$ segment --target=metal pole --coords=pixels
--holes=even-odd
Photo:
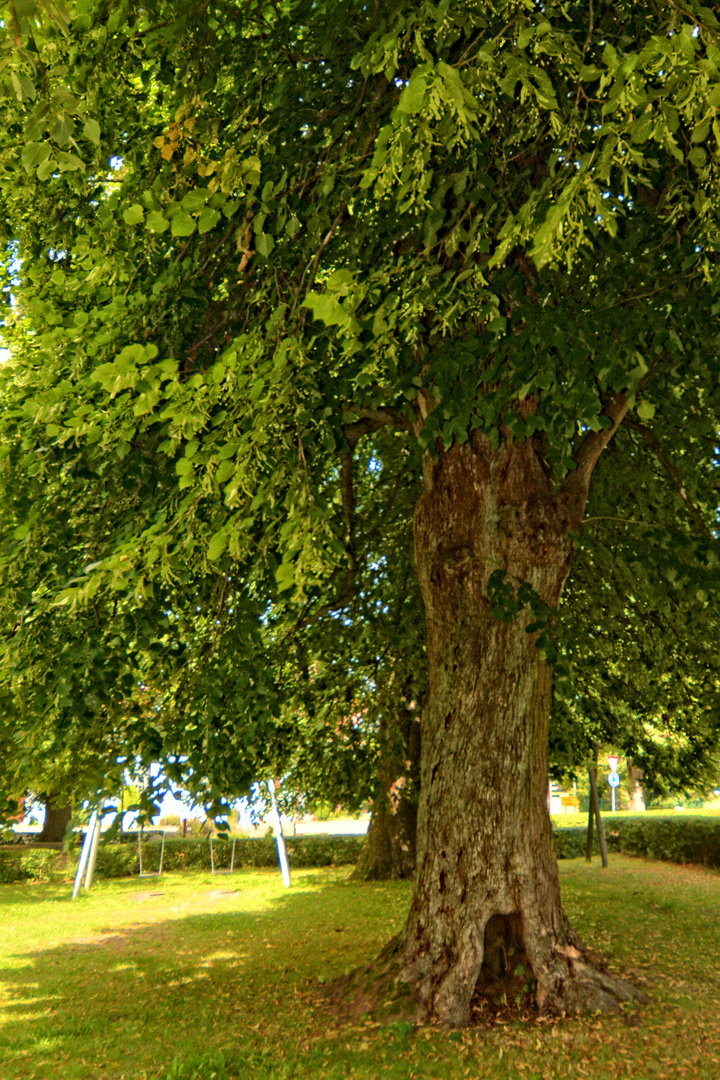
[[[93,811],[86,832],[77,871],[72,895],[72,899],[76,899],[79,893],[82,880],[86,867],[94,833],[94,829],[97,818],[97,811]]]
[[[286,849],[279,810],[275,794],[275,784],[273,780],[268,780],[267,784],[270,795],[272,814],[275,824],[278,855],[283,880],[285,887],[290,887],[291,881]]]
[[[96,812],[96,821],[93,833],[88,860],[86,877],[85,882],[85,891],[89,891],[91,887],[94,873],[100,836],[101,824],[100,814]]]
[[[611,799],[612,813],[616,813],[616,791],[614,785],[611,789]]]

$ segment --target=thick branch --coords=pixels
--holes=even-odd
[[[361,407],[350,405],[347,410],[358,416],[360,420],[343,425],[343,431],[350,445],[354,447],[362,435],[370,433],[383,426],[390,426],[396,430],[412,431],[413,427],[411,421],[395,410],[391,408],[382,407],[377,409]]]
[[[583,439],[574,457],[577,466],[575,470],[569,474],[563,485],[563,492],[582,500],[583,506],[587,496],[592,472],[602,452],[610,442],[628,412],[628,399],[625,392],[616,392],[610,399],[603,410],[603,415],[610,420],[610,427],[600,431],[590,431]]]
[[[626,420],[628,427],[640,434],[650,447],[654,455],[666,471],[684,502],[690,516],[705,537],[711,540],[715,538],[707,525],[700,511],[690,498],[687,493],[678,470],[665,453],[656,435],[648,428],[640,422],[633,420]]]

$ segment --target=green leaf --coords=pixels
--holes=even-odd
[[[190,215],[182,209],[173,216],[171,224],[171,232],[173,237],[184,237],[189,236],[195,231],[196,223]]]
[[[709,132],[711,124],[711,119],[707,118],[696,127],[692,132],[691,139],[693,143],[700,143],[705,140]]]
[[[207,551],[207,556],[208,560],[213,561],[219,558],[226,549],[228,540],[227,530],[223,527],[213,534],[210,540]]]
[[[652,403],[645,399],[637,406],[637,413],[641,420],[649,420],[653,419],[657,407]]]
[[[134,204],[123,211],[123,218],[124,222],[129,225],[135,225],[141,223],[144,218],[144,211],[141,205],[137,204]]]
[[[220,219],[221,215],[219,211],[210,207],[205,207],[200,214],[198,220],[198,233],[203,234],[213,229]]]
[[[292,240],[300,231],[302,226],[298,218],[294,215],[292,215],[285,224],[285,232]]]
[[[688,155],[688,159],[694,167],[700,169],[706,164],[707,159],[707,155],[704,149],[700,147],[694,147]]]
[[[256,243],[255,241],[256,250],[261,256],[268,257],[272,251],[275,245],[275,240],[270,234],[262,233],[256,237]]]
[[[14,91],[18,101],[31,100],[36,97],[36,90],[34,84],[26,75],[13,71],[11,73],[11,79]]]
[[[195,471],[192,463],[188,458],[182,457],[176,464],[176,473],[180,476],[189,476]]]
[[[56,117],[51,125],[51,136],[57,145],[62,146],[70,142],[74,129],[74,123],[72,117],[64,112]]]
[[[86,138],[95,145],[99,147],[100,141],[100,127],[98,123],[95,119],[90,119],[83,125],[83,132]]]
[[[202,209],[210,196],[211,192],[206,189],[193,189],[184,196],[180,203],[182,208],[189,213],[196,213]]]
[[[51,144],[47,141],[43,142],[28,142],[23,149],[21,156],[22,163],[27,172],[31,173],[33,169],[49,158],[51,151]]]
[[[42,162],[37,169],[37,176],[39,180],[43,181],[47,180],[58,167],[58,162],[52,158]]]
[[[399,111],[410,115],[421,111],[425,103],[427,91],[427,82],[423,76],[413,75],[401,95],[397,106]]]
[[[295,566],[291,563],[281,563],[276,572],[276,583],[279,592],[286,591],[294,585],[295,581]]]
[[[57,156],[58,165],[61,172],[78,171],[84,172],[86,167],[81,158],[75,154],[62,151],[58,151]]]
[[[218,483],[224,483],[232,476],[236,468],[236,462],[232,459],[228,459],[220,463],[216,472],[215,477]]]
[[[312,311],[313,317],[323,322],[327,325],[344,325],[348,320],[348,316],[341,304],[336,298],[326,293],[320,294],[310,292],[302,304]]]
[[[170,223],[159,211],[152,211],[147,216],[145,222],[146,228],[155,233],[161,233],[167,230]]]

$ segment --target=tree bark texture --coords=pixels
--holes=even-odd
[[[354,880],[382,880],[411,878],[415,873],[418,793],[420,766],[420,722],[408,711],[394,733],[397,737],[391,740],[381,737],[381,749],[378,762],[378,773],[373,798],[371,823],[368,832],[367,845],[352,876]]]
[[[472,444],[455,445],[426,467],[425,487],[417,508],[415,524],[416,562],[426,611],[429,665],[429,698],[423,720],[416,887],[400,951],[400,980],[408,984],[421,1017],[460,1027],[470,1020],[472,998],[481,977],[495,980],[521,957],[537,982],[536,1001],[545,1012],[574,1014],[586,1010],[618,1008],[617,1001],[637,996],[632,987],[597,967],[568,923],[562,909],[551,822],[546,807],[551,670],[538,654],[535,633],[525,632],[532,618],[526,610],[507,623],[492,617],[487,592],[489,574],[502,568],[508,580],[528,583],[545,604],[556,606],[572,558],[568,530],[579,527],[587,494],[555,490],[534,441],[504,445],[495,452],[477,432]]]
[[[64,840],[66,830],[72,815],[71,805],[56,805],[52,796],[45,796],[44,800],[46,813],[42,831],[38,836],[38,842],[53,842],[58,843]]]

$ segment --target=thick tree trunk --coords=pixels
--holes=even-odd
[[[585,499],[555,494],[533,442],[505,445],[494,452],[477,434],[473,445],[454,446],[427,469],[425,488],[416,513],[416,562],[426,610],[429,664],[429,700],[423,721],[421,786],[417,842],[418,874],[412,906],[397,960],[421,1015],[454,1026],[468,1023],[477,983],[510,976],[520,963],[532,970],[539,1008],[558,1014],[619,1007],[617,1001],[637,996],[631,986],[601,970],[571,929],[563,913],[551,825],[546,805],[551,670],[536,650],[536,633],[526,632],[532,617],[526,610],[505,623],[491,615],[487,594],[489,574],[501,568],[509,581],[528,583],[543,603],[556,606],[570,562],[569,528],[578,527]]]
[[[382,747],[378,763],[378,774],[373,799],[371,823],[368,832],[367,845],[352,876],[354,880],[382,880],[411,878],[415,873],[418,793],[420,768],[420,722],[409,713],[397,730],[398,740],[381,739]]]
[[[56,805],[52,796],[44,796],[43,800],[45,804],[45,819],[42,830],[37,839],[40,842],[47,843],[51,842],[58,843],[64,840],[66,830],[72,815],[71,805]]]

